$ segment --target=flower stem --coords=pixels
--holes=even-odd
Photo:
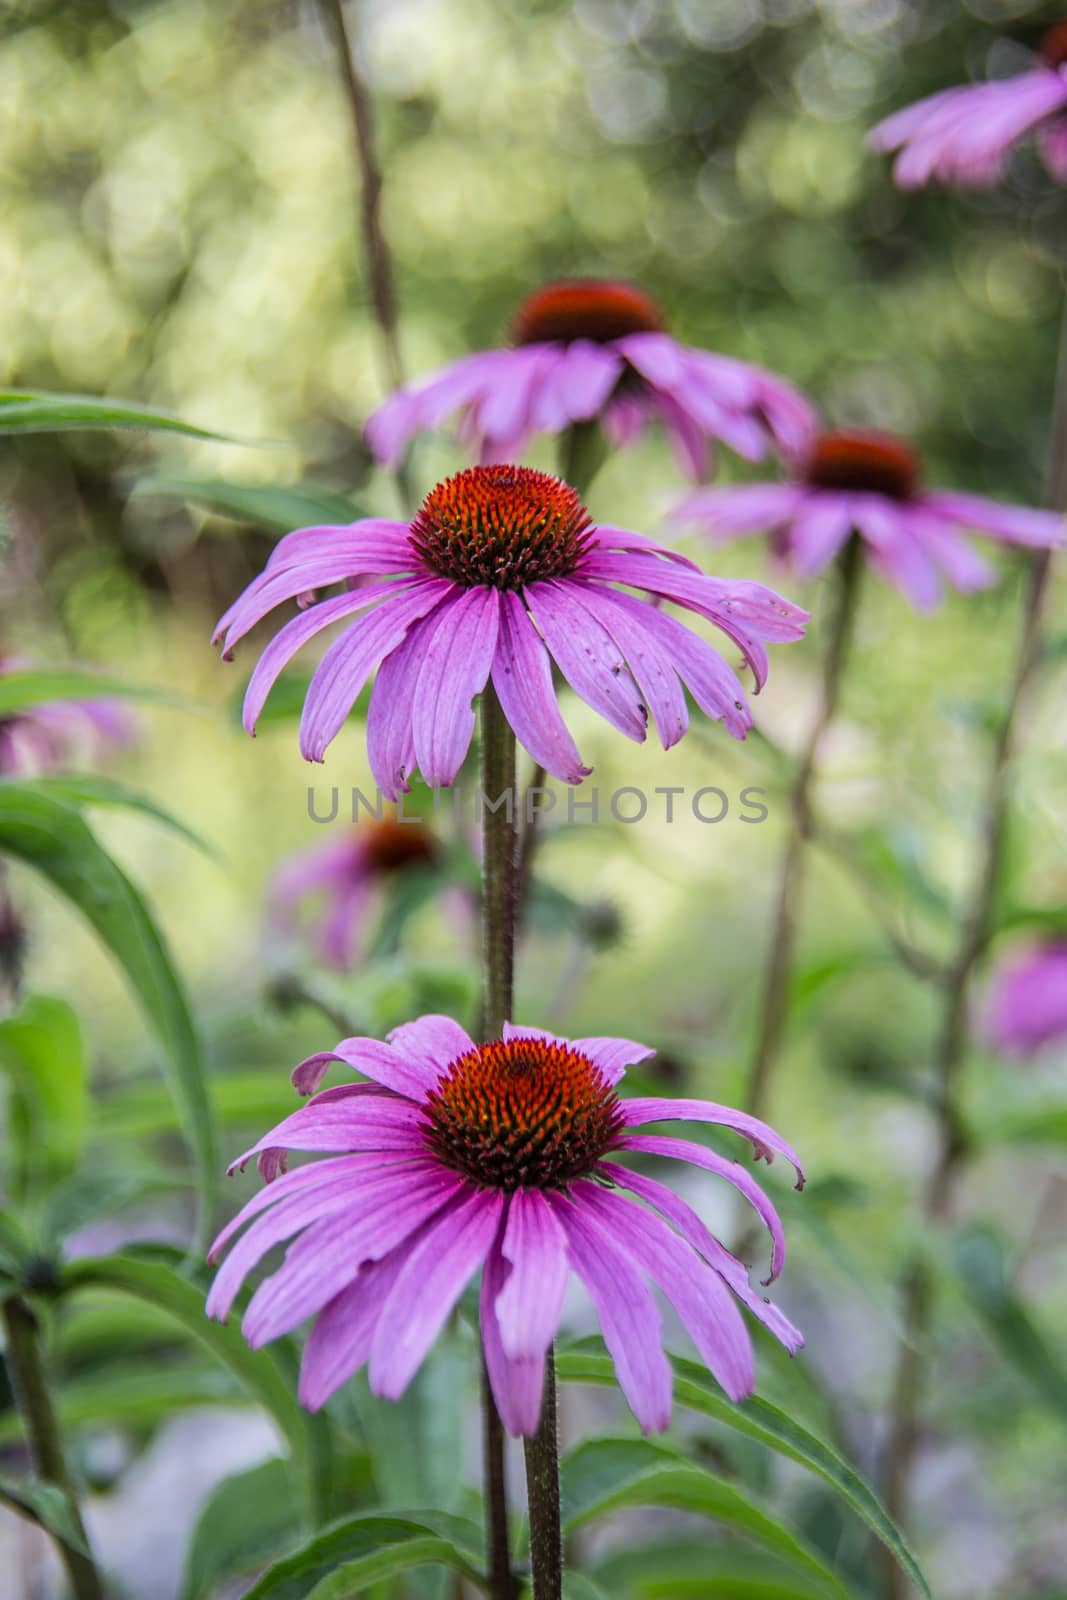
[[[24,1424],[37,1478],[60,1489],[66,1500],[71,1521],[83,1548],[78,1550],[57,1537],[56,1544],[67,1573],[74,1600],[104,1600],[105,1591],[92,1556],[72,1482],[42,1360],[37,1319],[27,1302],[20,1295],[11,1295],[0,1304],[5,1337],[5,1355],[16,1400]]]
[[[487,1040],[498,1039],[512,1011],[518,880],[518,820],[515,799],[516,758],[515,739],[490,680],[483,693],[481,703],[483,842],[483,880],[482,903],[483,953],[482,1038]],[[483,1355],[482,1390],[485,1495],[491,1600],[515,1600],[517,1588],[510,1561],[504,1431],[494,1400]]]
[[[562,1550],[556,1388],[554,1353],[551,1346],[546,1355],[544,1395],[540,1422],[536,1436],[524,1440],[529,1512],[530,1550],[533,1585],[533,1600],[562,1600],[563,1554]]]
[[[979,865],[961,922],[958,946],[944,978],[939,1042],[935,1062],[936,1084],[937,1154],[922,1200],[923,1233],[948,1219],[955,1179],[968,1147],[957,1093],[967,1046],[967,1004],[971,980],[991,938],[1005,845],[1018,714],[1040,659],[1041,618],[1051,570],[1051,551],[1041,549],[1031,557],[1021,627],[1006,703],[994,738],[987,781],[983,826],[974,852]],[[902,1334],[892,1394],[884,1473],[886,1508],[899,1523],[907,1522],[911,1479],[918,1436],[924,1376],[924,1346],[929,1330],[935,1283],[927,1260],[914,1260],[902,1284]],[[1044,498],[1049,509],[1067,510],[1067,309],[1065,305]],[[908,1590],[901,1572],[893,1563],[888,1578],[890,1600],[906,1600]]]
[[[797,767],[790,793],[790,826],[779,877],[774,923],[764,976],[759,1015],[759,1033],[750,1066],[744,1104],[749,1113],[764,1116],[787,1018],[797,919],[801,894],[806,848],[813,835],[811,797],[819,747],[835,713],[848,654],[856,608],[862,559],[858,539],[853,535],[843,549],[837,563],[837,600],[824,659],[820,703]]]

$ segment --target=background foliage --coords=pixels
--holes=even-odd
[[[345,1438],[343,1483],[326,1483],[322,1431],[294,1412],[285,1375],[195,1316],[193,1163],[181,1127],[211,1148],[193,1089],[200,1049],[223,1153],[291,1107],[288,1066],[349,1026],[376,1032],[424,1008],[470,1011],[470,955],[431,905],[414,906],[400,940],[349,981],[324,977],[264,936],[261,891],[280,854],[326,836],[307,818],[306,787],[370,785],[357,727],[338,742],[324,771],[305,769],[284,714],[248,743],[232,711],[254,651],[221,668],[206,643],[215,616],[259,566],[279,530],[317,517],[399,512],[395,485],[369,468],[360,428],[384,389],[355,228],[353,154],[335,58],[315,5],[254,0],[14,0],[0,20],[0,381],[9,386],[136,398],[240,443],[131,431],[9,434],[0,444],[3,647],[45,664],[84,660],[193,703],[142,706],[140,745],[111,772],[202,835],[211,853],[125,807],[57,796],[69,836],[87,825],[142,892],[191,995],[200,1039],[148,969],[125,988],[114,961],[40,878],[16,867],[12,879],[31,926],[26,975],[39,999],[1,1026],[0,1051],[62,1061],[71,1081],[60,1107],[6,1100],[9,1148],[30,1150],[35,1171],[10,1162],[2,1187],[31,1217],[36,1249],[98,1258],[137,1238],[161,1245],[133,1283],[118,1267],[59,1301],[50,1335],[95,1540],[132,1595],[211,1595],[217,1573],[260,1565],[298,1537],[297,1495],[281,1450],[327,1508],[469,1506],[453,1462],[475,1458],[456,1397],[472,1367],[461,1334],[399,1413],[384,1414],[356,1390],[324,1425]],[[1067,238],[1064,199],[1026,155],[992,196],[900,195],[861,141],[879,114],[967,76],[1013,72],[1054,11],[1005,1],[823,0],[363,0],[360,27],[378,112],[386,226],[396,257],[404,361],[410,374],[500,339],[517,298],[547,276],[601,272],[638,278],[658,296],[679,337],[772,365],[812,392],[829,418],[898,427],[923,441],[931,479],[1033,503],[1039,497]],[[879,920],[943,953],[970,865],[986,740],[1014,643],[1021,573],[1007,560],[1001,588],[921,620],[869,583],[845,703],[824,764],[821,810],[860,843],[861,878],[828,852],[812,875],[790,1035],[773,1120],[804,1153],[814,1180],[802,1198],[776,1183],[793,1247],[782,1299],[809,1338],[791,1369],[761,1348],[761,1387],[875,1478],[898,1320],[892,1283],[916,1242],[915,1190],[930,1158],[927,1068],[937,1009],[927,986],[891,962]],[[568,708],[599,787],[720,784],[732,810],[716,828],[653,807],[641,825],[559,828],[541,852],[542,909],[520,963],[519,1015],[656,1042],[668,1087],[729,1101],[740,1094],[784,809],[782,749],[795,748],[814,701],[819,627],[805,645],[777,651],[755,738],[739,750],[708,728],[669,755],[627,745],[575,704]],[[940,1285],[914,1535],[937,1595],[1048,1599],[1063,1592],[1063,1428],[1067,1417],[1064,1060],[1023,1068],[994,1059],[976,1037],[965,1084],[974,1154],[952,1237],[932,1242]],[[579,1536],[605,1594],[823,1594],[739,1540],[706,1544],[706,1523],[634,1493],[619,1500],[653,1554],[613,1558],[612,1522]],[[1018,770],[1006,918],[1063,902],[1065,827],[1062,584],[1050,609],[1053,635]],[[685,1411],[675,1427],[692,1460],[770,1508],[862,1595],[879,1586],[865,1528],[814,1478]],[[651,530],[680,487],[663,441],[653,439],[604,468],[590,497],[594,515]],[[34,1535],[0,1512],[1,1558],[30,1596],[50,1592]],[[568,1434],[630,1427],[618,1401],[583,1387],[569,1391]],[[210,1490],[236,1469],[256,1474],[232,1502],[266,1509],[247,1529],[220,1498],[208,1502],[187,1560],[182,1551]],[[622,942],[602,951],[567,908],[575,900],[617,910]],[[418,446],[412,475],[423,490],[461,459],[445,437]],[[578,1520],[607,1481],[578,1445],[568,1492]],[[756,544],[714,555],[715,570],[768,576]],[[769,821],[741,824],[735,797],[747,783],[768,789]],[[728,1236],[737,1225],[723,1194],[698,1184],[699,1203]],[[393,1535],[359,1526],[345,1559],[369,1560]],[[623,1455],[609,1484],[643,1482],[656,1463]],[[459,1524],[419,1532],[461,1554],[469,1530]],[[17,1423],[2,1410],[0,1445],[17,1465]],[[790,590],[820,618],[823,593]],[[152,934],[127,955],[151,968]],[[164,1273],[174,1304],[144,1287]]]

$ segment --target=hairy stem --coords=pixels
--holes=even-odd
[[[545,1384],[542,1412],[537,1435],[524,1441],[528,1494],[531,1562],[533,1585],[533,1600],[562,1600],[563,1553],[562,1549],[556,1388],[554,1354],[551,1347],[546,1355]]]
[[[60,1489],[66,1499],[72,1524],[83,1548],[75,1549],[57,1537],[56,1546],[68,1576],[74,1600],[104,1600],[105,1590],[92,1557],[67,1462],[41,1354],[38,1323],[31,1308],[20,1295],[12,1295],[0,1304],[5,1337],[5,1354],[17,1406],[22,1417],[37,1478]]]
[[[797,767],[790,793],[790,825],[779,877],[773,928],[762,988],[757,1041],[750,1065],[744,1105],[748,1111],[761,1117],[765,1112],[787,1018],[796,930],[806,851],[813,832],[811,797],[819,746],[836,711],[851,635],[858,590],[861,560],[858,538],[852,536],[839,557],[837,601],[824,660],[820,702]]]
[[[967,1046],[967,1002],[971,981],[991,936],[1004,855],[1018,714],[1040,659],[1041,618],[1051,570],[1051,553],[1044,549],[1031,556],[1019,639],[1005,706],[993,740],[981,832],[974,853],[978,866],[961,921],[957,950],[944,978],[940,1033],[935,1061],[936,1085],[937,1151],[921,1203],[924,1232],[949,1216],[956,1174],[967,1152],[958,1091]],[[884,1475],[887,1510],[902,1524],[908,1519],[911,1480],[918,1437],[924,1381],[924,1347],[929,1332],[934,1285],[928,1262],[917,1258],[909,1268],[902,1286],[902,1335],[892,1393]],[[1065,307],[1044,499],[1050,509],[1067,510],[1067,311]],[[906,1582],[894,1563],[887,1579],[891,1600],[907,1600]]]
[[[481,710],[483,841],[483,886],[482,903],[483,951],[482,1039],[498,1039],[512,1011],[518,880],[518,839],[515,794],[516,760],[515,739],[490,681],[482,694]],[[485,1491],[491,1600],[514,1600],[518,1590],[510,1562],[504,1433],[482,1357],[482,1393]]]

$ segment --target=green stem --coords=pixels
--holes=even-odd
[[[515,738],[490,681],[482,695],[481,710],[483,841],[483,980],[481,1037],[486,1040],[499,1039],[512,1012],[518,880],[518,820],[515,802],[516,753]],[[510,1561],[504,1432],[492,1393],[483,1356],[482,1393],[485,1493],[491,1600],[515,1600],[517,1588]]]
[[[60,1489],[67,1502],[73,1526],[84,1548],[77,1550],[57,1538],[56,1545],[68,1575],[74,1600],[106,1600],[103,1585],[89,1549],[88,1540],[72,1482],[42,1360],[37,1319],[27,1302],[18,1294],[5,1299],[0,1306],[5,1336],[5,1354],[16,1402],[24,1424],[37,1478]]]
[[[820,703],[797,767],[790,793],[790,827],[780,871],[772,936],[765,969],[759,1013],[759,1032],[749,1071],[744,1104],[749,1113],[764,1116],[787,1019],[796,930],[807,846],[814,832],[811,799],[819,747],[836,711],[856,608],[862,559],[858,539],[853,535],[841,553],[837,568],[837,601],[824,660]]]
[[[967,1046],[967,1001],[973,975],[990,942],[1004,856],[1018,715],[1040,660],[1041,620],[1051,572],[1051,551],[1041,549],[1031,557],[1023,615],[1008,696],[993,743],[987,782],[983,825],[975,853],[979,864],[962,921],[957,950],[945,976],[936,1072],[937,1155],[923,1196],[922,1213],[924,1235],[950,1215],[956,1173],[968,1150],[958,1092]],[[908,1520],[912,1472],[918,1439],[924,1379],[924,1350],[932,1316],[934,1283],[928,1263],[919,1257],[910,1265],[902,1286],[902,1336],[893,1386],[884,1473],[887,1510],[901,1524]],[[1067,510],[1067,306],[1064,310],[1044,498],[1049,509]],[[908,1590],[894,1562],[887,1571],[890,1600],[906,1600]]]
[[[544,1397],[537,1435],[524,1441],[529,1513],[530,1551],[533,1586],[533,1600],[562,1600],[563,1551],[562,1547],[556,1386],[554,1353],[551,1347],[546,1355]]]

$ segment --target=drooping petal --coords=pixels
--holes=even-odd
[[[639,1151],[671,1159],[687,1161],[726,1179],[749,1201],[770,1233],[772,1244],[771,1268],[768,1283],[780,1275],[785,1259],[785,1240],[781,1222],[775,1207],[750,1172],[737,1161],[732,1161],[695,1142],[668,1137],[645,1135],[627,1137],[618,1148]]]
[[[424,1174],[408,1178],[387,1203],[362,1207],[354,1197],[341,1211],[314,1224],[289,1247],[283,1265],[257,1288],[242,1321],[242,1332],[254,1348],[292,1331],[353,1281],[364,1262],[382,1259],[443,1208],[448,1210],[463,1185],[456,1175],[436,1167]]]
[[[855,529],[869,546],[871,564],[897,587],[918,610],[931,611],[938,605],[941,594],[941,585],[937,570],[929,555],[911,531],[907,511],[881,495],[864,493],[848,496]]]
[[[679,1314],[704,1363],[734,1401],[746,1398],[754,1389],[754,1363],[750,1337],[731,1294],[716,1272],[699,1258],[658,1215],[586,1180],[575,1184],[576,1200],[585,1212],[594,1211],[604,1226],[645,1273],[658,1283]]]
[[[616,603],[626,608],[640,625],[657,638],[672,660],[675,668],[700,708],[709,717],[722,720],[728,732],[735,738],[743,739],[752,726],[752,718],[741,682],[736,673],[709,643],[692,632],[677,619],[663,612],[648,602],[615,590]]]
[[[505,1202],[502,1193],[490,1190],[473,1190],[465,1183],[447,1208],[411,1250],[384,1305],[373,1337],[369,1374],[372,1392],[394,1400],[404,1391],[473,1274],[482,1266],[496,1235]]]
[[[923,508],[949,521],[993,535],[1010,543],[1033,547],[1060,547],[1067,541],[1067,521],[1062,513],[1003,504],[975,495],[958,491],[930,491],[922,497]]]
[[[669,1425],[672,1394],[672,1373],[661,1344],[661,1316],[653,1296],[632,1258],[618,1247],[610,1231],[585,1207],[562,1195],[553,1193],[548,1199],[566,1234],[571,1262],[593,1300],[623,1393],[644,1432],[661,1431]]]
[[[524,595],[550,652],[572,689],[619,731],[636,742],[643,742],[646,735],[647,713],[618,646],[604,628],[575,602],[571,595],[558,582],[538,582],[528,586]]]
[[[215,1278],[207,1303],[208,1315],[224,1321],[244,1280],[276,1245],[308,1229],[336,1222],[341,1216],[351,1225],[355,1241],[373,1227],[380,1212],[437,1175],[438,1169],[428,1160],[417,1166],[407,1163],[363,1162],[355,1168],[336,1169],[319,1183],[316,1168],[302,1168],[275,1181],[265,1192],[274,1198],[288,1179],[304,1175],[307,1181],[282,1195],[263,1215],[258,1215],[231,1249]],[[248,1206],[240,1217],[250,1218]],[[300,1252],[299,1242],[292,1250]]]
[[[638,551],[652,554],[674,562],[683,567],[697,572],[702,571],[698,564],[680,552],[664,545],[650,536],[607,524],[598,524],[589,531],[593,544],[608,551]]]
[[[803,500],[806,493],[800,485],[788,483],[758,483],[699,489],[683,498],[670,512],[670,522],[680,525],[697,524],[703,533],[721,541],[740,535],[766,531],[789,521]]]
[[[285,624],[266,646],[253,672],[246,691],[242,715],[243,727],[253,736],[260,713],[277,678],[300,648],[331,624],[348,618],[380,602],[385,603],[406,593],[410,586],[406,581],[367,588],[318,603]]]
[[[517,595],[505,592],[501,595],[500,630],[492,672],[493,683],[505,716],[521,745],[550,773],[568,784],[577,784],[592,770],[584,765],[557,705],[548,652]]]
[[[501,1244],[502,1253],[512,1268],[494,1303],[503,1350],[511,1360],[543,1356],[557,1333],[569,1272],[566,1235],[550,1205],[539,1191],[518,1189],[511,1198]]]
[[[788,529],[788,550],[791,569],[801,578],[814,578],[834,559],[853,532],[853,520],[848,499],[829,493],[811,492],[800,505]]]
[[[607,630],[624,655],[628,667],[651,713],[664,750],[669,749],[683,737],[688,727],[688,713],[684,694],[669,656],[627,610],[616,604],[610,592],[595,585],[574,580],[559,580],[558,587],[566,589],[577,604]]]
[[[383,658],[402,641],[412,623],[439,605],[448,604],[457,587],[443,579],[430,579],[411,584],[403,594],[395,596],[366,618],[348,628],[326,652],[311,681],[300,722],[300,750],[306,759],[319,761],[348,716],[365,682]]]
[[[745,1112],[715,1103],[690,1099],[649,1098],[625,1101],[622,1106],[625,1123],[632,1127],[660,1121],[690,1120],[722,1125],[742,1134],[753,1146],[757,1157],[770,1163],[775,1152],[781,1154],[793,1165],[798,1177],[797,1188],[803,1186],[803,1170],[796,1152],[767,1124]]]
[[[300,1094],[306,1096],[315,1095],[330,1065],[339,1058],[332,1052],[319,1052],[305,1059],[294,1068],[290,1076],[290,1080],[295,1090]]]
[[[329,1090],[293,1113],[229,1166],[229,1173],[242,1169],[251,1157],[266,1149],[302,1150],[325,1153],[417,1148],[421,1109],[411,1101],[385,1095],[354,1098],[347,1092],[351,1086],[345,1086],[345,1096],[339,1103],[331,1100]]]
[[[684,1239],[710,1263],[741,1301],[774,1335],[792,1355],[804,1345],[803,1335],[777,1307],[754,1289],[749,1281],[747,1267],[717,1240],[693,1208],[665,1185],[645,1175],[609,1162],[601,1162],[597,1170],[618,1187],[626,1189],[651,1205],[675,1227]]]
[[[469,749],[475,722],[472,700],[485,686],[496,649],[499,621],[499,592],[493,587],[476,587],[468,590],[435,613],[433,630],[423,641],[423,656],[415,688],[412,727],[416,759],[425,781],[434,788],[451,784]]]
[[[400,792],[410,792],[409,777],[416,767],[413,728],[414,694],[426,634],[434,625],[433,615],[414,623],[401,643],[382,660],[372,689],[367,718],[367,754],[372,773],[379,788],[389,800],[395,802]]]
[[[483,1269],[480,1303],[480,1321],[485,1362],[497,1407],[506,1430],[514,1437],[535,1434],[539,1423],[543,1398],[545,1367],[545,1352],[512,1358],[505,1352],[496,1310],[496,1306],[512,1275],[512,1270],[501,1254],[500,1245],[496,1241],[490,1251]]]
[[[403,1244],[381,1260],[364,1264],[353,1281],[326,1305],[317,1318],[305,1345],[300,1371],[299,1402],[310,1411],[317,1411],[332,1394],[353,1376],[368,1360],[374,1331],[384,1303],[406,1259],[406,1252]]]

